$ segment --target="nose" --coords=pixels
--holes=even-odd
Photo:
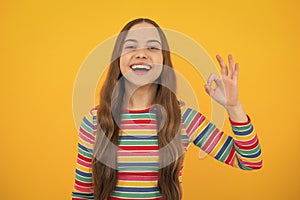
[[[143,58],[144,59],[148,57],[146,51],[146,49],[144,48],[141,48],[137,49],[135,54],[135,58],[139,58],[139,59]]]

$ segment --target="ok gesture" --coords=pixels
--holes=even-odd
[[[208,94],[215,100],[226,108],[230,106],[235,106],[239,104],[238,95],[238,77],[239,67],[238,63],[234,63],[234,61],[232,55],[228,55],[228,62],[229,68],[226,63],[221,57],[222,56],[217,55],[216,57],[218,61],[221,68],[221,76],[215,75],[217,74],[211,74],[208,78],[206,86],[205,84],[205,89]],[[215,82],[215,86],[213,89],[212,84],[214,82]]]

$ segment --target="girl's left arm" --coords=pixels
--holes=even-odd
[[[189,108],[182,108],[182,117],[188,140],[193,143],[205,152],[216,159],[226,164],[245,170],[251,170],[260,169],[262,166],[262,161],[261,150],[259,140],[256,133],[251,121],[250,117],[246,115],[248,121],[242,122],[236,122],[229,119],[231,124],[232,130],[234,134],[233,137],[221,131],[203,115],[197,111]]]
[[[206,92],[215,100],[220,104],[224,106],[228,113],[234,137],[225,134],[221,131],[213,124],[206,119],[203,115],[194,110],[188,109],[184,110],[183,118],[189,139],[191,141],[207,153],[219,160],[227,164],[247,170],[258,169],[262,167],[262,163],[261,150],[258,138],[249,116],[245,114],[243,108],[238,99],[238,77],[239,67],[237,63],[235,65],[231,55],[228,56],[229,68],[222,58],[218,55],[216,56],[221,68],[221,76],[214,74],[210,75],[205,86]],[[212,87],[213,82],[215,82],[216,87]]]

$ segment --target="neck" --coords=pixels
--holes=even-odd
[[[151,84],[143,86],[134,86],[129,84],[125,84],[124,104],[123,107],[127,109],[137,109],[135,110],[141,109],[145,109],[150,107],[151,106],[152,106],[154,98],[156,93],[157,87],[157,85],[153,84]]]

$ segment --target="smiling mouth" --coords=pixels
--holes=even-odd
[[[152,67],[149,65],[133,65],[129,67],[134,71],[149,71]]]

